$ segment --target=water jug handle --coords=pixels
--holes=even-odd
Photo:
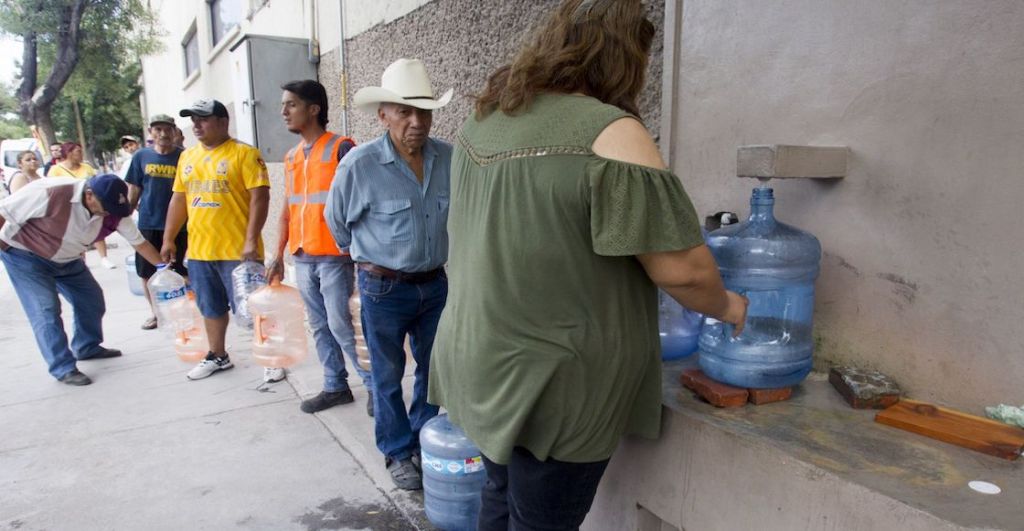
[[[262,315],[253,315],[254,331],[254,339],[257,345],[261,345],[265,343],[267,339],[267,336],[263,334],[262,326],[265,319]]]

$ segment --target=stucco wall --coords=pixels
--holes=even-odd
[[[818,360],[872,365],[894,376],[912,396],[973,409],[997,402],[1024,403],[1024,337],[1017,330],[1024,319],[1021,232],[1016,215],[1023,192],[1024,150],[1024,4],[1016,0],[904,1],[779,0],[774,2],[686,0],[681,37],[680,85],[676,94],[678,127],[673,164],[703,214],[728,208],[746,214],[751,181],[734,177],[737,145],[771,143],[850,146],[852,153],[848,178],[838,183],[775,182],[778,218],[816,233],[826,252],[818,285],[816,334]]]
[[[529,30],[560,2],[556,0],[526,0],[515,2],[480,2],[472,0],[435,0],[390,23],[380,24],[347,40],[348,99],[361,87],[379,85],[381,74],[388,64],[401,57],[419,58],[427,64],[437,95],[454,86],[456,96],[452,104],[435,113],[433,135],[450,141],[471,111],[472,102],[470,95],[482,89],[486,77],[496,68],[510,59]],[[647,87],[642,98],[642,114],[649,129],[657,134],[660,128],[662,27],[663,3],[657,1],[652,9],[652,19],[659,29],[649,71]],[[352,110],[349,114],[350,133],[359,141],[365,141],[383,133],[375,117]],[[332,103],[339,102],[340,94],[336,50],[324,55],[319,76],[332,93]],[[339,127],[341,107],[336,104],[331,113],[332,127]]]

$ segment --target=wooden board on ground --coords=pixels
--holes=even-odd
[[[876,414],[875,420],[880,423],[1012,461],[1018,458],[1024,448],[1024,430],[987,419],[913,400],[904,400]]]

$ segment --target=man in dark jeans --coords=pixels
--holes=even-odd
[[[183,150],[174,143],[176,127],[173,118],[165,114],[159,114],[151,117],[149,129],[150,136],[154,141],[153,146],[140,149],[133,155],[126,173],[126,181],[129,185],[129,198],[132,208],[137,208],[139,213],[138,226],[145,239],[156,247],[162,246],[167,210],[173,193],[172,188],[179,158]],[[187,250],[187,232],[183,229],[176,238],[177,254],[171,268],[184,277],[189,276],[184,261]],[[140,256],[136,256],[136,273],[142,278],[145,295],[152,308],[153,303],[149,292],[148,281],[157,269]],[[155,329],[158,324],[154,314],[140,326],[145,330]]]
[[[449,174],[452,146],[429,137],[433,109],[441,108],[451,100],[452,90],[436,100],[423,64],[417,60],[400,59],[385,69],[381,87],[366,87],[355,94],[354,102],[363,112],[374,112],[387,131],[378,138],[357,147],[341,160],[329,193],[324,217],[340,249],[349,249],[352,259],[358,263],[358,282],[361,295],[363,332],[371,354],[371,372],[375,387],[375,430],[377,445],[396,486],[407,491],[423,488],[419,464],[419,430],[439,409],[426,401],[430,355],[437,327],[447,296],[447,279],[443,267],[447,259],[448,245],[446,228],[449,197]],[[402,388],[406,357],[404,345],[408,335],[416,364],[413,401],[407,413]]]

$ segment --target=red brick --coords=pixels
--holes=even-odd
[[[749,394],[746,389],[730,386],[713,380],[707,376],[699,369],[686,369],[679,378],[682,384],[716,407],[740,407],[746,404]]]
[[[756,405],[760,405],[788,400],[792,395],[792,387],[785,388],[765,389],[749,389],[750,397],[750,402]]]

